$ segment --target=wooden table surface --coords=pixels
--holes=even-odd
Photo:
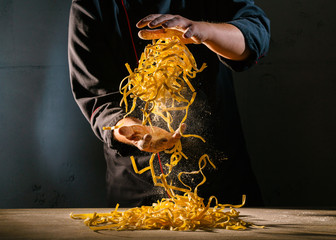
[[[264,229],[253,228],[241,231],[225,230],[216,229],[212,232],[199,231],[193,232],[181,232],[162,230],[128,231],[107,231],[93,232],[80,220],[74,220],[69,217],[70,212],[78,213],[109,212],[113,209],[94,209],[0,209],[0,239],[91,239],[158,239],[162,240],[169,239],[191,239],[195,240],[202,239],[242,239],[246,240],[255,239],[336,239],[336,210],[303,210],[243,208],[239,209],[242,218],[246,221],[265,226]]]

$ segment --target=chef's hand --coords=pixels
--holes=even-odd
[[[138,34],[140,38],[147,40],[163,38],[169,38],[177,35],[185,44],[192,43],[198,44],[202,43],[215,53],[225,58],[237,61],[245,60],[251,55],[251,51],[246,44],[245,38],[242,32],[236,26],[225,23],[214,23],[199,21],[193,21],[178,15],[162,14],[152,14],[140,20],[137,24],[137,28],[142,28],[146,26],[152,29],[146,29],[140,30]]]
[[[144,28],[142,27],[148,26],[151,30],[148,29],[140,30],[138,34],[140,38],[146,40],[157,39],[166,37],[179,36],[180,38],[185,44],[192,43],[200,44],[208,39],[208,34],[210,34],[209,26],[211,26],[206,22],[201,22],[193,21],[178,15],[162,14],[152,14],[145,17],[138,22],[136,26],[139,28]],[[157,28],[159,29],[152,29]]]
[[[142,151],[151,152],[159,152],[171,148],[180,140],[181,136],[186,128],[186,124],[182,124],[173,134],[161,128],[157,127],[143,126],[140,120],[132,118],[126,118],[119,121],[118,125],[122,125],[121,127],[114,130],[113,133],[115,139],[121,142],[131,145],[135,146]]]

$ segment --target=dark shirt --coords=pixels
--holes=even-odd
[[[190,109],[187,121],[187,133],[197,134],[208,140],[205,144],[196,139],[182,138],[183,152],[190,158],[177,166],[176,171],[187,170],[197,170],[198,157],[207,152],[217,167],[217,171],[210,168],[204,171],[208,180],[204,186],[200,187],[199,195],[206,198],[212,195],[218,196],[220,202],[229,202],[236,203],[240,201],[242,194],[247,194],[247,203],[251,206],[261,205],[262,201],[258,187],[250,165],[250,160],[247,152],[236,102],[232,77],[232,71],[243,71],[254,65],[266,54],[269,45],[270,31],[269,21],[262,10],[249,0],[223,0],[211,1],[183,0],[179,1],[161,0],[134,0],[124,1],[129,17],[136,49],[139,56],[149,42],[137,38],[136,22],[148,14],[157,13],[165,13],[178,14],[192,20],[215,22],[227,22],[239,28],[243,34],[247,45],[252,52],[251,57],[243,61],[232,61],[218,56],[203,45],[188,45],[199,66],[204,62],[209,66],[192,81],[197,93],[196,100]],[[128,207],[149,204],[166,195],[161,188],[154,187],[149,170],[141,175],[134,173],[129,156],[135,156],[139,169],[147,166],[150,154],[142,152],[134,147],[119,143],[113,140],[111,131],[103,131],[102,126],[114,126],[125,114],[124,109],[119,106],[121,95],[119,91],[119,83],[128,73],[124,64],[129,63],[133,69],[137,67],[126,17],[121,0],[73,0],[71,9],[69,27],[69,62],[71,85],[75,100],[98,138],[103,142],[107,167],[106,178],[109,201],[112,206],[119,202],[122,207]],[[163,163],[168,161],[169,155],[160,152]],[[189,181],[197,184],[200,178],[190,177]],[[159,167],[156,160],[155,166]]]

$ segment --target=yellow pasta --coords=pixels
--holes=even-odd
[[[112,230],[135,230],[160,229],[184,231],[209,230],[216,228],[239,230],[254,225],[239,219],[239,212],[234,208],[241,208],[245,203],[246,198],[244,194],[241,205],[219,204],[215,196],[211,196],[205,205],[204,199],[198,196],[198,188],[207,180],[202,171],[208,163],[215,168],[208,155],[204,154],[198,161],[198,170],[189,172],[180,172],[177,176],[183,187],[178,187],[168,183],[167,179],[176,165],[183,159],[189,159],[182,151],[182,144],[179,140],[173,148],[165,151],[170,157],[170,162],[165,164],[168,168],[167,174],[156,175],[154,169],[155,152],[151,155],[148,166],[139,170],[132,155],[131,160],[134,171],[138,174],[150,171],[154,186],[163,187],[170,196],[148,206],[143,206],[129,209],[125,211],[118,211],[119,204],[111,213],[75,214],[71,213],[70,216],[75,219],[82,219],[86,225],[95,231],[107,229]],[[121,102],[125,107],[127,115],[131,114],[136,108],[138,100],[145,103],[142,109],[143,115],[143,125],[152,124],[152,115],[160,117],[166,122],[169,131],[174,132],[172,127],[173,119],[171,111],[186,111],[180,123],[181,125],[187,118],[189,108],[196,98],[196,92],[189,79],[194,77],[206,67],[205,63],[198,69],[194,58],[186,46],[176,37],[155,40],[152,45],[148,45],[141,56],[138,67],[133,72],[128,64],[125,65],[130,75],[121,81],[120,92],[123,96]],[[201,174],[203,178],[193,190],[187,183],[182,181],[182,176],[191,174]],[[186,133],[183,137],[196,137],[206,142],[201,136]],[[104,130],[112,130],[121,126],[115,127],[104,127]],[[127,101],[133,98],[130,109]]]
[[[244,221],[239,218],[239,212],[234,208],[239,208],[244,204],[245,196],[243,196],[243,203],[240,205],[224,205],[218,204],[216,197],[211,197],[205,206],[203,200],[190,192],[184,196],[178,195],[171,198],[166,198],[153,204],[152,206],[143,206],[129,209],[125,211],[118,211],[118,205],[114,211],[109,213],[75,214],[69,215],[74,219],[80,219],[84,220],[85,224],[95,231],[104,230],[140,230],[159,229],[181,231],[209,230],[218,229],[242,230],[254,225]],[[211,202],[215,202],[216,207],[210,207]]]
[[[188,79],[196,77],[196,73],[203,71],[207,64],[204,64],[198,69],[194,58],[186,46],[176,37],[160,39],[152,44],[147,46],[141,56],[138,67],[133,72],[128,64],[125,65],[130,75],[122,80],[120,86],[120,92],[123,96],[120,105],[125,104],[126,116],[132,113],[136,107],[138,98],[146,103],[142,110],[143,114],[143,124],[152,124],[151,117],[153,115],[160,117],[167,123],[168,129],[172,132],[174,131],[171,125],[173,121],[171,114],[172,111],[185,111],[185,115],[180,124],[186,120],[189,106],[192,104],[196,97],[196,91]],[[131,110],[129,108],[127,98],[133,98]]]
[[[143,206],[129,209],[125,211],[118,211],[119,204],[116,206],[115,210],[109,213],[77,214],[69,214],[74,219],[82,219],[87,226],[94,231],[105,230],[143,230],[156,229],[182,231],[211,230],[216,228],[220,229],[241,230],[254,225],[239,218],[239,212],[234,208],[241,208],[245,203],[246,198],[244,194],[241,205],[219,204],[215,196],[210,197],[206,205],[204,203],[204,199],[197,195],[197,188],[205,182],[206,178],[202,172],[208,161],[212,166],[213,164],[205,153],[199,160],[199,170],[194,172],[180,172],[179,177],[183,174],[195,174],[202,173],[203,179],[192,192],[190,188],[185,184],[185,189],[175,187],[167,184],[166,175],[156,176],[154,172],[153,161],[155,155],[154,153],[150,159],[150,166],[138,171],[134,161],[134,170],[139,174],[150,169],[152,173],[154,185],[164,187],[169,194],[171,198],[165,198],[152,204],[152,206]],[[175,194],[176,191],[186,192],[184,195]],[[215,207],[209,207],[214,201]]]

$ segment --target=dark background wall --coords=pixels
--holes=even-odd
[[[259,66],[241,74],[236,74],[236,89],[245,134],[254,169],[260,183],[266,205],[271,206],[320,207],[336,207],[336,180],[335,176],[336,164],[336,78],[334,73],[336,66],[336,22],[333,18],[336,1],[287,0],[283,1],[260,0],[256,1],[267,13],[272,23],[272,35],[270,51],[268,57],[261,62]]]
[[[70,0],[53,1],[49,0],[0,0],[0,200],[0,208],[61,207],[105,207],[104,174],[105,164],[103,159],[101,143],[96,138],[74,102],[70,89],[67,65],[67,29]],[[336,43],[335,39],[336,25],[333,14],[336,4],[333,0],[314,1],[310,0],[287,0],[281,1],[259,0],[255,2],[265,10],[272,22],[272,39],[270,53],[258,66],[244,73],[235,74],[236,92],[248,147],[252,160],[252,164],[260,185],[266,206],[271,207],[336,208],[336,133],[336,118],[335,113],[336,87],[334,71],[336,66]]]

